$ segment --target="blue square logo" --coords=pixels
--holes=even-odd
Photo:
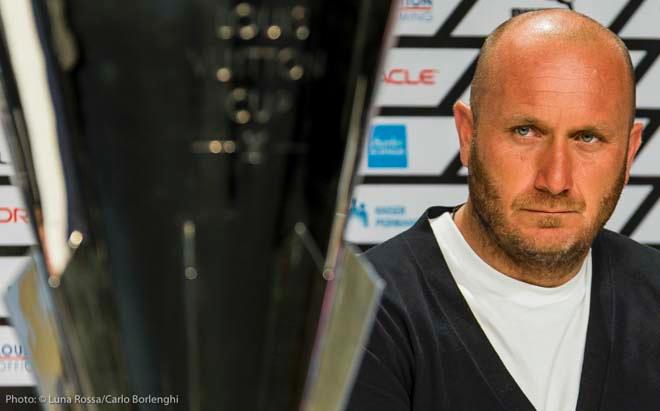
[[[369,141],[367,150],[368,152],[368,168],[404,168],[408,167],[407,156],[406,126],[402,124],[388,124],[386,125],[377,125],[372,128],[372,132]]]

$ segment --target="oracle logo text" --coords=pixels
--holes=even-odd
[[[414,72],[408,69],[400,68],[396,68],[388,70],[384,74],[384,83],[394,85],[436,85],[436,78],[437,70],[433,69],[423,69],[418,72]]]
[[[0,224],[17,223],[28,223],[28,214],[26,208],[14,207],[0,207]]]

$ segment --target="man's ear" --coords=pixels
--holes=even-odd
[[[644,126],[642,123],[636,122],[633,126],[630,133],[628,142],[627,161],[627,166],[625,179],[625,183],[627,184],[630,176],[631,166],[632,168],[633,161],[641,145],[642,139],[642,135]]]
[[[470,107],[461,101],[457,101],[453,107],[453,112],[460,145],[460,157],[462,165],[466,167],[469,167],[470,150],[474,133],[473,113]]]

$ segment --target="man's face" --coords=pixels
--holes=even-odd
[[[554,265],[583,256],[597,232],[609,218],[617,202],[627,176],[630,104],[624,68],[621,62],[586,47],[554,47],[539,51],[522,46],[499,56],[509,63],[496,65],[492,87],[483,97],[479,116],[469,148],[470,196],[478,219],[487,232],[510,257],[521,262]]]

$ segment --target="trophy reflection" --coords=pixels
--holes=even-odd
[[[130,4],[76,0],[1,0],[2,38],[1,51],[3,124],[12,141],[17,183],[23,191],[38,238],[31,262],[8,296],[15,328],[29,349],[42,397],[79,400],[44,403],[44,409],[122,409],[241,410],[340,409],[350,388],[360,342],[365,338],[382,285],[366,264],[341,242],[362,138],[366,131],[383,46],[388,37],[391,3],[373,0],[236,2],[203,0],[149,0]]]

